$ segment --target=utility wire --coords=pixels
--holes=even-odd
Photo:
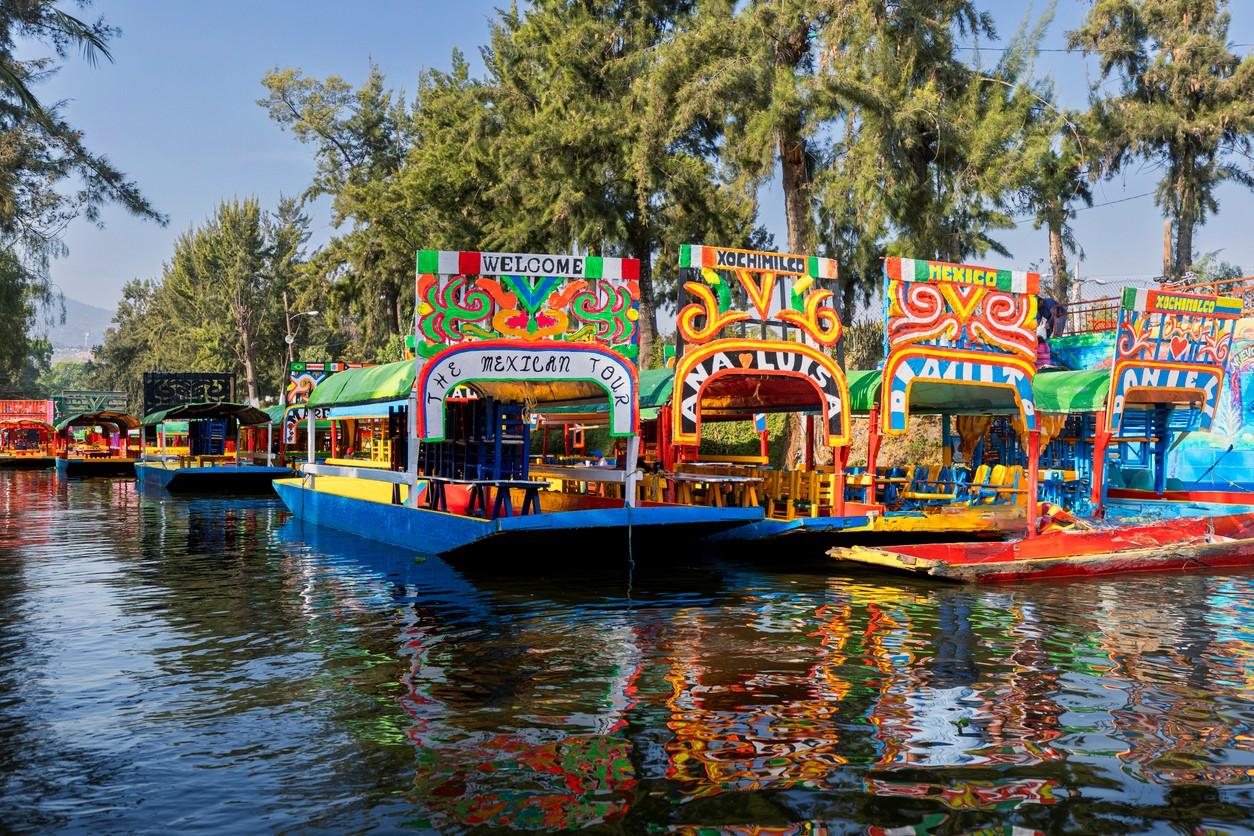
[[[1151,191],[1091,205],[1078,207],[1073,211],[1078,212],[1090,209],[1094,209],[1130,201],[1153,195],[1155,193]],[[1035,219],[1035,216],[1026,216],[1024,217],[1012,219],[1011,222],[1017,225],[1021,223]]]

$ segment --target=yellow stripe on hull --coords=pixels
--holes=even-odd
[[[314,481],[314,488],[317,492],[332,494],[347,498],[392,505],[392,484],[360,478],[333,476],[317,476]],[[300,486],[303,480],[299,478],[276,480],[274,481],[295,486]],[[399,485],[401,503],[407,499],[409,487],[405,485]]]

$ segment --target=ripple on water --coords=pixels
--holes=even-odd
[[[707,553],[636,555],[636,561],[519,572],[426,558],[300,524],[271,499],[180,499],[138,490],[124,479],[60,483],[48,473],[0,474],[0,814],[10,826],[135,831],[268,829],[391,830],[606,828],[698,832],[702,827],[778,833],[907,828],[912,832],[963,832],[1002,825],[1049,832],[1239,829],[1254,811],[1254,618],[1254,576],[1192,574],[969,589],[876,578],[793,573]]]

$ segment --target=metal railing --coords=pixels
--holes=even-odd
[[[1111,296],[1069,303],[1067,307],[1067,321],[1063,334],[1093,333],[1116,330],[1121,302],[1121,296]],[[1243,313],[1254,316],[1254,275],[1241,278],[1161,284],[1161,289],[1188,293],[1231,297],[1241,299]]]

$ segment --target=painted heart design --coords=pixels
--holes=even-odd
[[[747,369],[752,367],[754,356],[751,352],[743,352],[738,355],[738,361],[741,367]]]
[[[1170,345],[1173,359],[1179,359],[1184,356],[1189,346],[1189,339],[1185,336],[1181,335],[1172,338]]]

